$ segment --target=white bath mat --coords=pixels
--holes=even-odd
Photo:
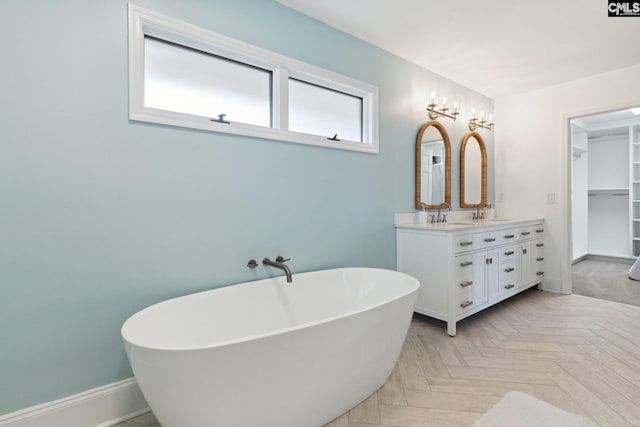
[[[597,427],[597,425],[585,418],[565,411],[550,404],[521,392],[512,391],[507,394],[491,409],[472,425],[475,427],[512,427],[516,426],[521,427]]]

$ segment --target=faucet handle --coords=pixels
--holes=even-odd
[[[447,214],[445,212],[442,216],[442,222],[445,223],[447,222],[447,217],[446,219]]]
[[[291,260],[291,258],[286,258],[286,259],[282,256],[277,256],[276,258],[276,262],[282,263]]]

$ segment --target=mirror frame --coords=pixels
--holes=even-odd
[[[472,208],[483,207],[487,205],[487,154],[486,145],[481,135],[477,132],[470,132],[465,135],[461,145],[460,158],[460,208]],[[481,199],[480,203],[467,203],[465,200],[465,149],[467,144],[472,137],[477,141],[481,152]]]
[[[451,206],[451,143],[447,132],[444,126],[439,122],[435,120],[431,120],[422,125],[417,135],[415,153],[415,206],[417,210],[441,208]],[[445,168],[444,201],[442,204],[424,204],[420,202],[421,188],[421,162],[422,156],[421,151],[423,135],[429,126],[434,126],[439,132],[442,137],[445,151]]]

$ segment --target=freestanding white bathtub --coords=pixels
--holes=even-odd
[[[286,283],[283,277],[262,280],[216,289],[169,300],[149,307],[131,316],[124,324],[121,331],[128,357],[138,383],[153,412],[163,427],[318,427],[354,407],[386,382],[395,364],[407,333],[419,287],[416,278],[395,271],[365,268],[345,268],[293,275],[293,283]]]

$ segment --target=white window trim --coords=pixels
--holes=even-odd
[[[283,141],[370,153],[379,153],[378,130],[378,88],[372,85],[251,45],[179,20],[130,4],[129,11],[129,119],[140,121]],[[144,107],[144,35],[154,36],[266,69],[271,71],[273,81],[272,128],[237,123],[225,124],[213,122],[209,118]],[[288,131],[288,82],[289,76],[298,79],[360,97],[363,101],[363,142],[342,140],[338,142],[329,140],[325,137]]]

